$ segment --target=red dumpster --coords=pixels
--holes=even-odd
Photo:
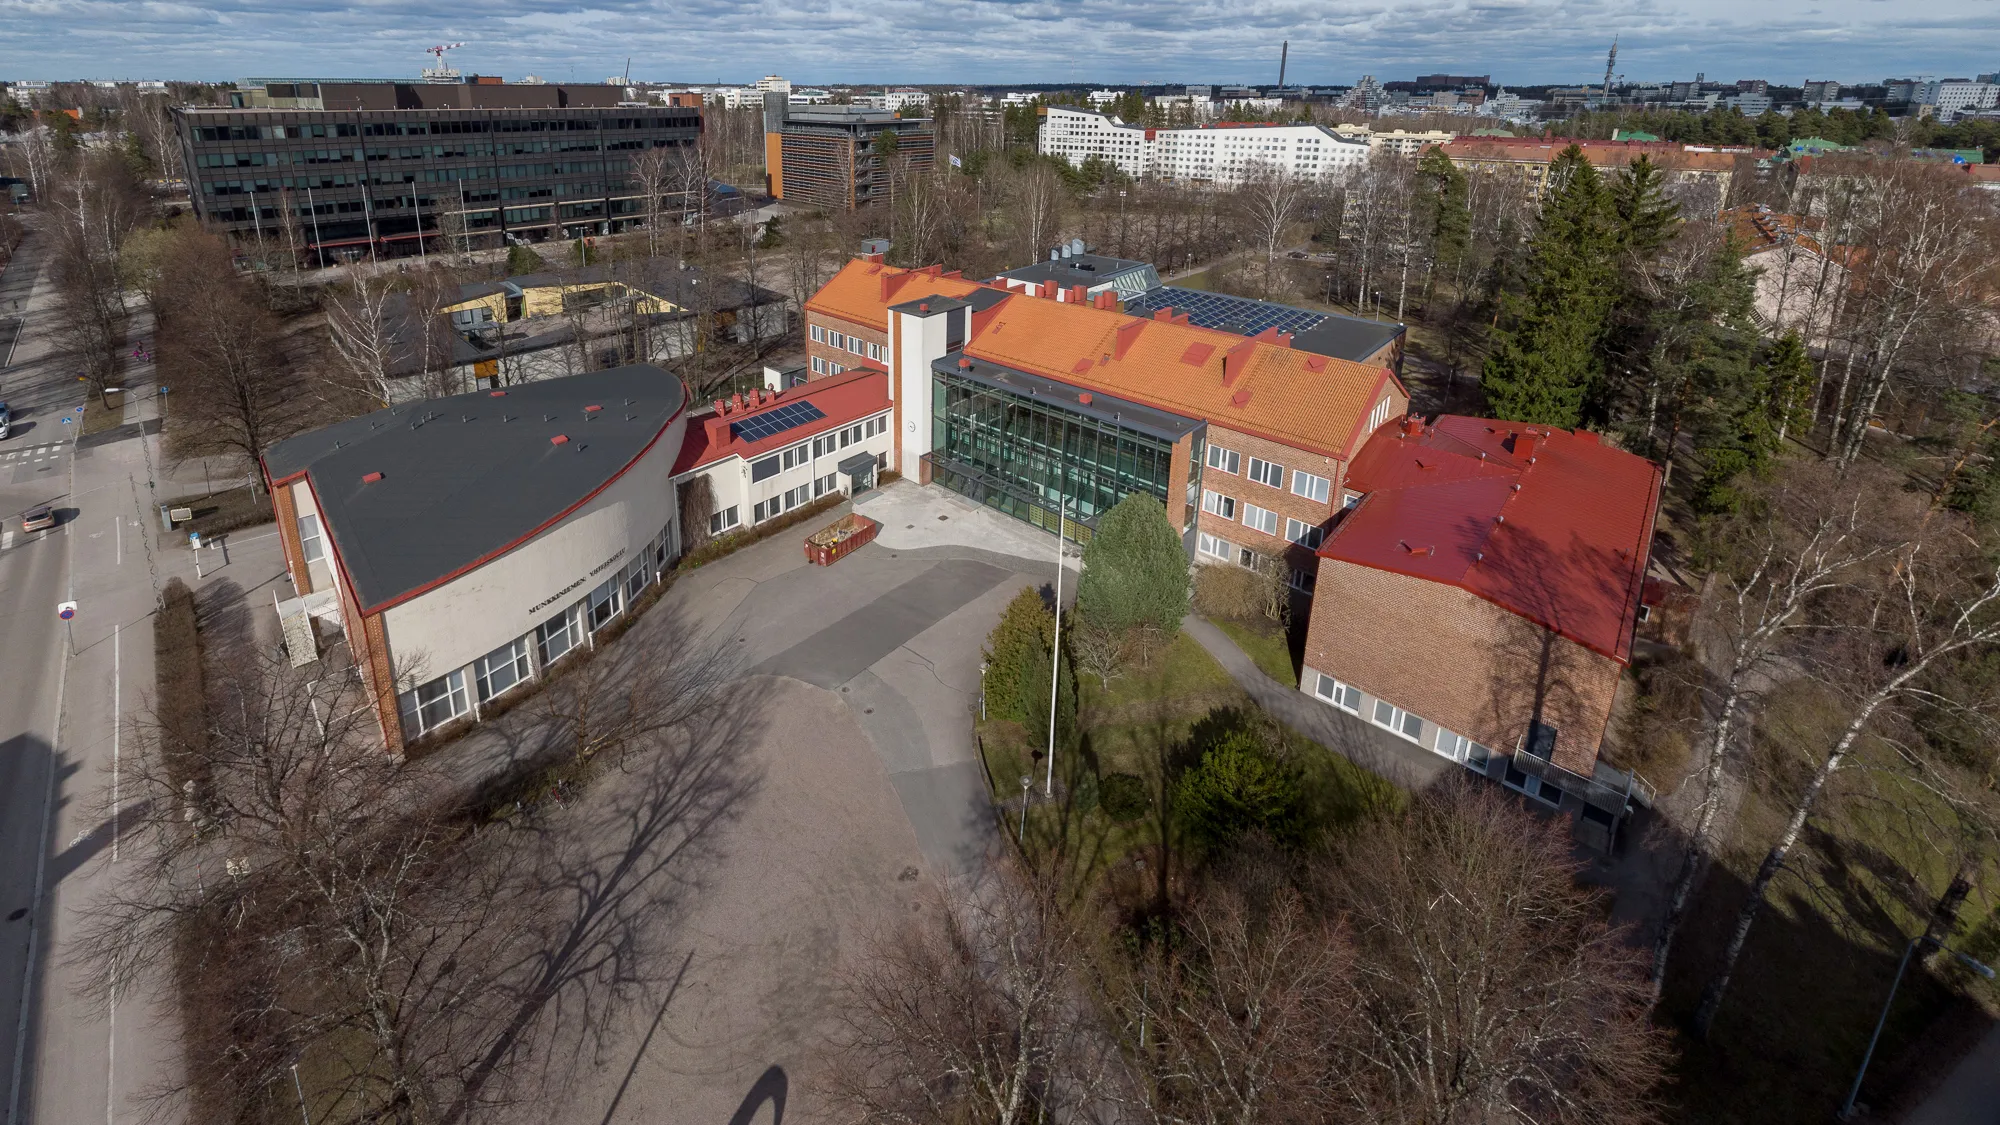
[[[850,514],[805,538],[806,560],[817,565],[829,566],[874,539],[881,526],[879,522],[858,514]]]

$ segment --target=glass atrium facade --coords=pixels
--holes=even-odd
[[[935,482],[1050,532],[1055,530],[1059,500],[1067,517],[1066,536],[1087,542],[1099,516],[1131,492],[1147,492],[1175,513],[1182,500],[1169,497],[1175,439],[1167,434],[1128,426],[1102,412],[1075,409],[961,374],[934,370],[932,453],[927,455]],[[1185,479],[1198,480],[1202,441],[1195,435]]]

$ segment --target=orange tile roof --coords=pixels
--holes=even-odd
[[[1691,151],[1678,144],[1637,142],[1582,142],[1578,145],[1588,161],[1599,169],[1621,169],[1643,154],[1665,170],[1733,171],[1739,155],[1770,155],[1764,152]],[[1545,164],[1551,162],[1573,142],[1562,139],[1496,139],[1480,138],[1459,140],[1439,147],[1454,161],[1498,161]]]
[[[981,316],[963,350],[967,356],[1127,399],[1325,455],[1348,458],[1365,435],[1360,432],[1386,384],[1403,391],[1390,370],[1293,350],[1283,343],[1017,293]]]
[[[947,274],[935,266],[914,270],[888,266],[868,258],[856,258],[851,260],[806,303],[806,310],[835,316],[880,330],[887,328],[887,310],[891,305],[930,296],[964,297],[983,287],[979,282],[968,280],[954,272]]]

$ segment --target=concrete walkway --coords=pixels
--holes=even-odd
[[[1340,754],[1355,764],[1407,790],[1422,788],[1456,768],[1452,763],[1300,691],[1272,679],[1217,626],[1192,614],[1183,619],[1183,629],[1214,657],[1254,702],[1294,731]]]
[[[1902,1119],[1901,1125],[2000,1125],[2000,1025],[1995,1025],[1924,1102]]]

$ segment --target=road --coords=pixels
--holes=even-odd
[[[150,620],[162,563],[144,515],[158,456],[152,436],[77,448],[63,416],[81,403],[81,391],[48,334],[50,296],[39,236],[31,234],[0,279],[0,315],[21,323],[0,333],[13,362],[0,371],[0,394],[18,417],[13,434],[0,447],[0,748],[0,956],[0,1075],[5,1077],[5,1122],[138,1121],[135,1092],[159,1073],[172,1037],[129,1000],[114,1005],[83,999],[78,970],[65,957],[81,912],[104,893],[118,873],[115,819],[117,771],[129,720],[141,710],[152,679]],[[57,506],[62,520],[54,530],[23,535],[17,514],[38,503]],[[57,604],[72,599],[81,604],[74,622],[58,621]]]

